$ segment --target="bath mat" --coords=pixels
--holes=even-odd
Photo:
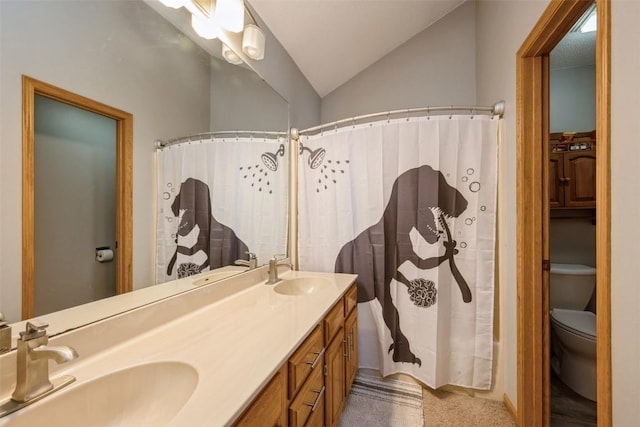
[[[424,425],[423,414],[423,403],[422,388],[418,385],[402,381],[381,378],[377,372],[364,372],[360,370],[356,377],[350,393],[346,401],[339,427],[420,427]]]

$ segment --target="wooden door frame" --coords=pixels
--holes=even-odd
[[[34,139],[35,135],[35,95],[39,95],[114,119],[116,123],[116,230],[117,247],[116,268],[116,293],[121,293],[132,291],[132,162],[133,118],[131,114],[24,75],[22,79],[22,286],[22,319],[33,318],[34,305],[35,261],[34,199],[35,173]]]
[[[541,426],[549,424],[549,364],[548,335],[549,319],[547,291],[542,285],[548,272],[543,272],[543,258],[548,252],[548,212],[547,189],[543,186],[547,165],[544,160],[549,157],[544,142],[548,140],[549,105],[548,98],[548,54],[589,6],[591,2],[580,0],[552,0],[517,54],[517,243],[518,377],[518,426]],[[596,50],[596,126],[597,135],[596,154],[596,192],[597,196],[596,253],[597,282],[596,286],[597,314],[597,394],[598,426],[608,427],[612,424],[611,368],[610,265],[610,225],[611,221],[610,182],[610,59],[611,33],[610,0],[596,0],[598,19]]]

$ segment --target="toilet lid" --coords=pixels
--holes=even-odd
[[[596,269],[592,267],[584,265],[578,264],[569,264],[553,263],[552,261],[550,268],[550,273],[556,274],[577,275],[596,275]]]
[[[551,316],[559,323],[566,327],[575,331],[580,334],[586,335],[595,338],[596,336],[596,316],[594,313],[587,311],[564,309],[555,308],[551,310]]]

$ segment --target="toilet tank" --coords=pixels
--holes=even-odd
[[[596,269],[592,267],[579,264],[561,264],[551,263],[550,276],[550,309],[559,308],[580,310],[584,310],[587,306],[595,289]]]

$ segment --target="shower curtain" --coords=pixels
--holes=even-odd
[[[286,253],[288,214],[288,157],[285,153],[288,142],[284,139],[277,140],[231,137],[193,141],[168,146],[158,151],[157,265],[156,284],[233,264],[238,259],[248,259],[246,252],[256,253],[259,265],[275,254]]]
[[[358,273],[358,302],[370,304],[377,333],[377,350],[382,374],[406,373],[435,388],[448,384],[481,389],[490,389],[492,371],[494,266],[498,117],[449,115],[388,120],[328,131],[316,136],[300,136],[299,192],[299,263],[302,270]]]

